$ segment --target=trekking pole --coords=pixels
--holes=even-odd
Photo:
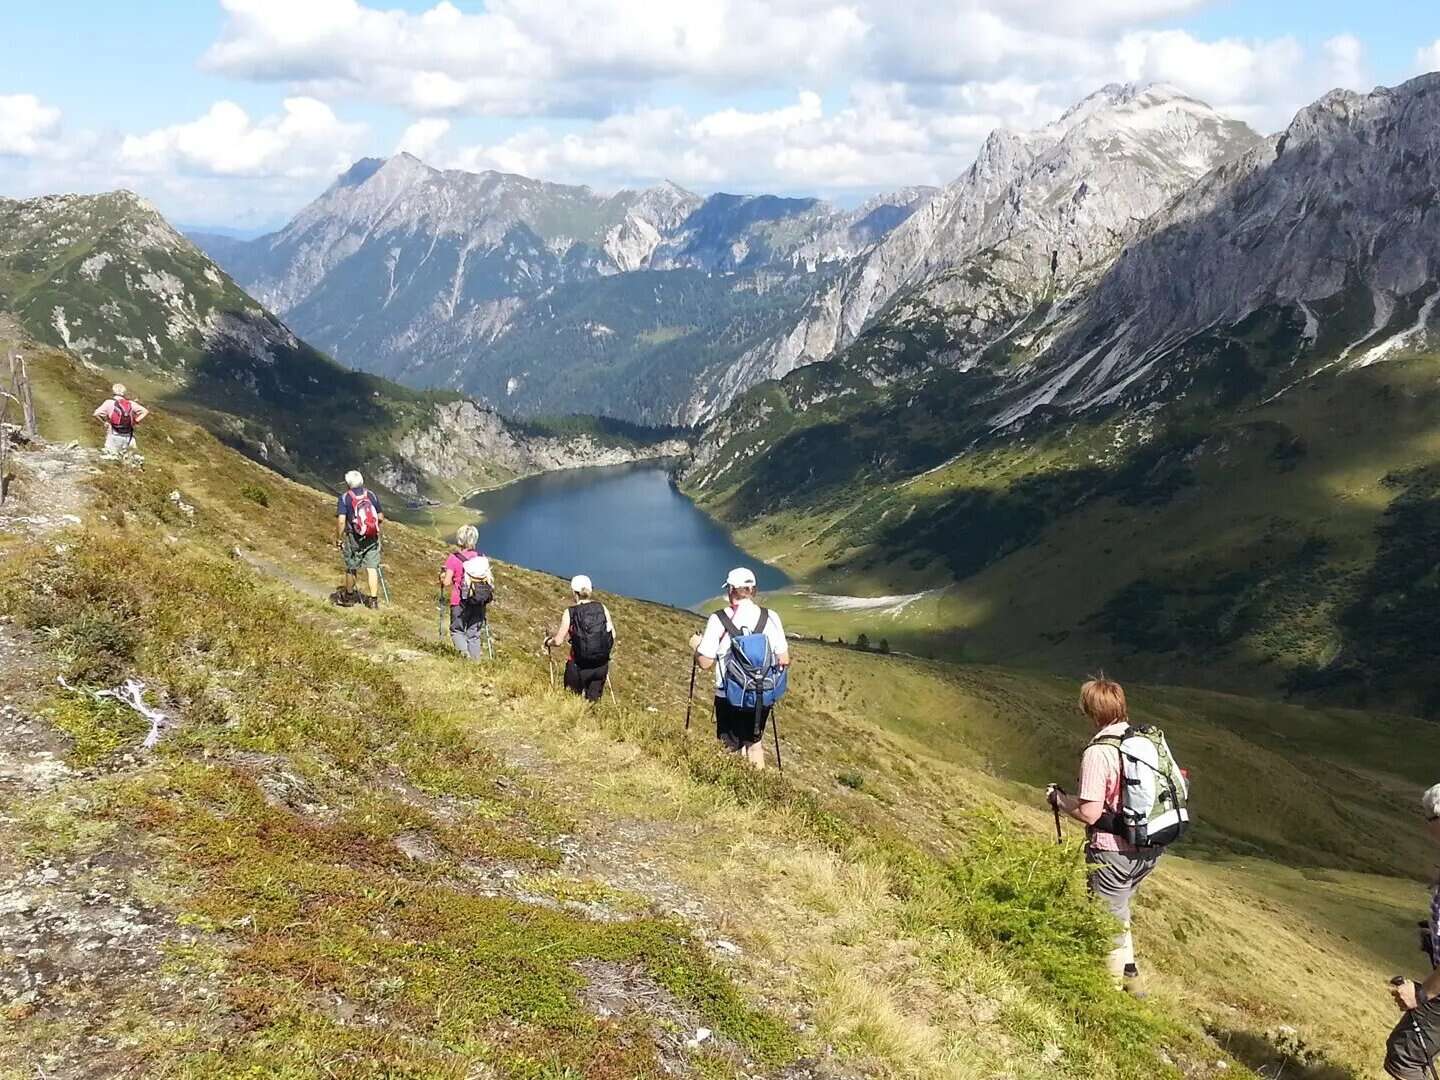
[[[549,674],[550,688],[552,691],[556,688],[555,671],[555,663],[552,650],[553,644],[547,636],[542,644],[546,655],[549,669]]]
[[[377,567],[377,574],[380,584],[383,598],[387,605],[391,605],[391,598],[384,572],[383,564]]]
[[[1058,795],[1063,794],[1063,790],[1057,785],[1052,785],[1053,790],[1055,797],[1050,800],[1054,817],[1057,845],[1063,844],[1063,836],[1060,811],[1058,804]]]
[[[1416,1010],[1407,1010],[1407,1015],[1420,1046],[1421,1051],[1425,1059],[1425,1067],[1432,1080],[1437,1080],[1437,1073],[1432,1052],[1428,1040],[1416,1014]],[[1396,975],[1390,981],[1392,986],[1401,986],[1407,981],[1404,976]]]
[[[608,671],[605,680],[605,685],[610,697],[611,703],[613,708],[618,711],[620,704],[618,697],[614,690]]]
[[[492,634],[487,620],[483,624],[486,647],[488,658],[493,661],[495,657],[495,653]]]
[[[692,667],[689,684],[689,691],[687,699],[687,707],[685,721],[685,729],[687,733],[690,728],[694,692],[698,668],[698,663],[699,655],[697,650],[692,657]]]
[[[440,585],[437,591],[437,605],[439,640],[443,643],[446,639],[446,633],[447,613],[446,608],[444,586]]]
[[[771,721],[776,755],[777,771],[783,774],[783,763],[781,757],[780,738],[778,728],[778,705],[772,706]]]

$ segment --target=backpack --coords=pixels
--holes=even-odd
[[[716,614],[730,640],[729,649],[721,663],[724,694],[728,703],[735,708],[754,709],[758,720],[762,709],[772,707],[784,694],[788,685],[788,670],[777,666],[774,652],[769,639],[764,633],[769,617],[769,610],[762,607],[754,631],[742,633],[723,609]]]
[[[1097,737],[1090,745],[1114,745],[1120,756],[1122,779],[1121,809],[1117,812],[1106,812],[1096,824],[1096,830],[1115,834],[1137,847],[1160,848],[1179,840],[1189,828],[1188,785],[1183,772],[1175,761],[1162,730],[1157,727],[1129,725],[1122,734]]]
[[[597,601],[591,601],[569,608],[570,632],[573,657],[577,666],[583,668],[596,668],[609,662],[614,644],[614,636],[607,626],[608,619],[604,605]]]
[[[134,407],[132,402],[122,397],[114,399],[109,419],[111,430],[117,434],[130,435],[134,433]]]
[[[494,598],[494,589],[491,582],[492,574],[490,563],[486,556],[473,554],[462,563],[462,578],[460,588],[460,600],[462,605],[469,607],[479,607],[483,616],[484,610]]]
[[[351,492],[347,493],[352,511],[351,518],[351,527],[354,534],[361,539],[373,539],[379,536],[379,520],[373,497],[367,489],[358,494]]]

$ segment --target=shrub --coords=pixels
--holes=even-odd
[[[248,483],[241,486],[239,493],[243,497],[263,507],[269,507],[269,498],[268,491],[263,487],[254,483]]]

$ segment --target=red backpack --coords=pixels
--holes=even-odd
[[[110,426],[115,433],[125,435],[133,434],[134,428],[134,405],[127,399],[122,397],[114,399],[109,419]]]
[[[352,510],[351,519],[351,529],[357,537],[363,539],[373,539],[379,536],[379,521],[373,498],[367,488],[358,495],[352,492],[347,493]]]

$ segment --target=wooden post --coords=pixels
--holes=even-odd
[[[21,387],[20,395],[23,409],[26,434],[32,439],[36,437],[38,433],[31,383],[28,377],[28,368],[23,355],[17,354]]]

